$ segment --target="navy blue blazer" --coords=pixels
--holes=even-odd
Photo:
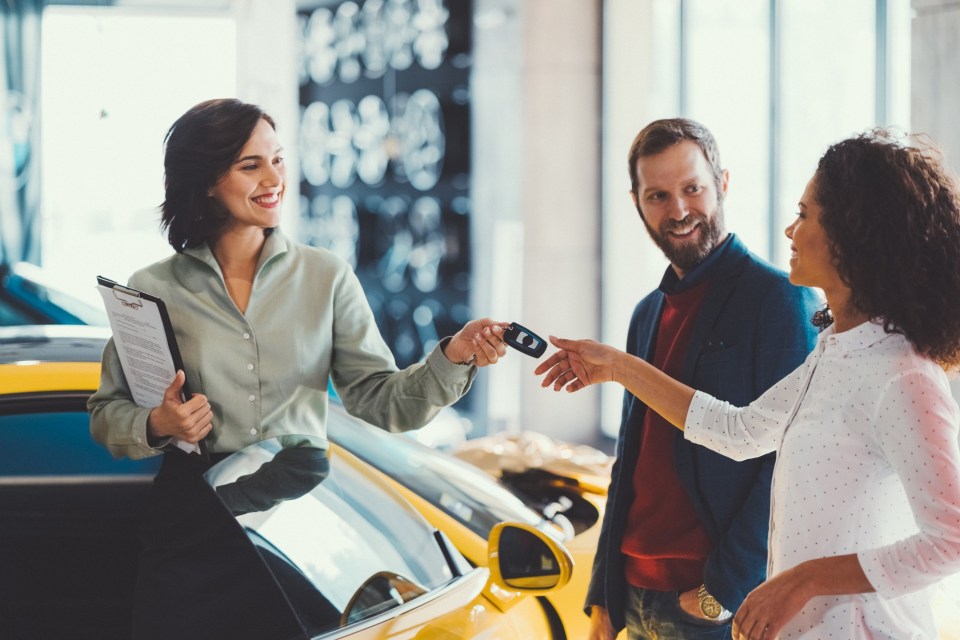
[[[680,380],[685,384],[738,406],[745,406],[800,365],[814,346],[818,331],[810,320],[821,302],[813,290],[792,285],[785,274],[751,253],[734,234],[684,279],[705,276],[712,280],[692,333]],[[675,431],[674,456],[677,474],[714,546],[706,562],[704,580],[708,590],[727,609],[735,612],[747,594],[765,579],[771,480],[775,454],[738,463],[710,450],[685,440],[681,431]],[[610,487],[586,604],[606,606],[616,630],[623,629],[626,585],[621,545],[633,494],[632,483],[646,406],[626,391]],[[637,304],[629,329],[626,351],[650,362],[664,299],[664,292],[658,288]],[[666,280],[673,275],[669,266]]]

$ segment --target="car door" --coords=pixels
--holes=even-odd
[[[465,638],[550,638],[549,624],[533,597],[504,613],[482,596],[489,577],[488,569],[471,566],[457,550],[377,474],[356,457],[320,439],[287,435],[253,445],[213,467],[206,477],[271,571],[310,638]]]

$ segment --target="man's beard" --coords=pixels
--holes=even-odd
[[[710,217],[697,213],[688,215],[683,221],[668,220],[663,223],[660,231],[653,229],[641,212],[641,218],[650,236],[671,263],[684,272],[688,272],[698,265],[711,253],[725,233],[724,217],[722,203],[718,203],[716,213]],[[699,223],[699,240],[695,243],[679,240],[669,235],[672,230],[689,229],[694,221]]]

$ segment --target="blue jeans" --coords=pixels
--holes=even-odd
[[[628,585],[626,608],[625,614],[628,640],[685,640],[691,638],[701,640],[729,640],[731,636],[731,626],[732,618],[720,623],[713,622],[690,615],[679,607],[679,594],[675,591],[665,592],[642,589]]]

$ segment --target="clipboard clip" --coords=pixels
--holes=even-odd
[[[129,308],[135,311],[142,308],[143,304],[138,293],[119,285],[114,285],[112,288],[112,292],[114,296],[124,307]],[[122,296],[129,296],[136,299],[132,302],[127,300]]]

